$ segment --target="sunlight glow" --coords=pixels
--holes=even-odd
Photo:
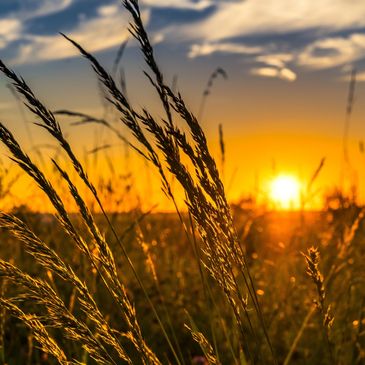
[[[300,209],[301,193],[301,185],[299,181],[296,177],[288,175],[279,175],[272,180],[270,184],[269,196],[271,201],[274,203],[275,208],[280,209],[286,210],[291,209]]]

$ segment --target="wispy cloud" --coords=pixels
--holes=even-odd
[[[267,67],[257,67],[259,68],[255,68],[251,69],[251,74],[257,76],[273,78],[277,78],[291,82],[296,80],[297,76],[296,73],[291,70],[287,68]]]
[[[361,30],[365,25],[365,2],[361,0],[267,0],[263,1],[251,0],[243,1],[212,1],[212,11],[202,20],[169,27],[166,33],[166,41],[184,41],[191,44],[188,51],[188,57],[192,58],[208,56],[217,53],[236,54],[256,57],[247,57],[252,68],[251,73],[259,76],[276,77],[290,81],[294,81],[297,76],[291,67],[313,69],[330,68],[358,60],[365,57],[365,34],[361,34]],[[195,2],[188,0],[144,0],[144,3],[178,7],[209,3],[209,1]],[[301,33],[306,35],[299,45],[291,39],[286,37],[295,33]],[[331,36],[333,34],[352,30],[354,34],[347,37]]]
[[[288,81],[292,82],[297,79],[297,74],[292,70],[288,67],[288,63],[292,62],[295,58],[293,54],[287,53],[267,53],[256,57],[255,61],[261,64],[264,64],[264,66],[255,67],[250,70],[250,74],[263,77],[277,78]]]
[[[75,39],[91,52],[96,52],[110,48],[118,45],[127,37],[128,33],[127,29],[128,19],[123,9],[119,4],[102,6],[97,9],[97,14],[94,18],[88,19],[82,19],[78,25],[67,33],[70,37]],[[17,64],[42,61],[47,61],[72,57],[78,54],[71,45],[58,35],[46,36],[27,35],[26,37],[28,42],[20,47],[17,57],[12,61]],[[149,12],[146,11],[142,14],[147,22],[149,18]]]
[[[294,55],[290,53],[270,53],[268,54],[264,54],[257,57],[256,60],[258,62],[266,64],[264,65],[273,66],[279,68],[284,68],[287,63],[293,61],[294,57]]]
[[[178,44],[186,48],[188,58],[204,57],[219,54],[227,54],[245,58],[245,65],[252,74],[264,77],[274,77],[293,82],[302,69],[325,69],[353,63],[365,57],[365,32],[361,33],[365,27],[365,0],[244,0],[139,0],[147,20],[153,10],[152,39],[153,43]],[[13,62],[24,63],[52,60],[76,56],[75,50],[58,35],[38,35],[30,33],[28,24],[32,19],[60,12],[72,6],[78,0],[24,0],[18,13],[9,13],[6,18],[0,16],[0,48],[4,48],[16,41],[17,52]],[[111,4],[98,7],[92,18],[80,18],[77,24],[70,26],[67,34],[76,39],[92,52],[97,52],[119,45],[127,35],[127,15],[119,0]],[[186,13],[180,18],[181,10],[195,11],[199,15],[189,18]],[[296,42],[294,34],[301,34],[300,42]],[[158,10],[169,8],[169,13]]]
[[[73,0],[43,0],[33,1],[25,0],[21,2],[20,9],[15,12],[11,12],[7,14],[0,15],[0,49],[8,46],[11,42],[24,38],[25,22],[39,17],[46,16],[62,11],[69,7],[73,2]]]
[[[33,19],[39,17],[50,15],[65,10],[73,4],[74,0],[46,0],[28,1],[26,0],[22,2],[22,7],[17,16],[23,20]]]
[[[309,45],[298,55],[298,64],[311,68],[318,69],[331,68],[349,63],[365,57],[365,34],[355,33],[347,37],[335,37],[318,40]]]
[[[14,18],[7,18],[3,19],[0,19],[0,49],[6,47],[10,42],[15,40],[18,39],[21,33],[22,29],[22,25],[20,21]]]
[[[203,10],[210,6],[214,3],[212,0],[200,0],[196,1],[186,0],[141,0],[141,4],[145,6],[160,8],[169,8],[182,9],[199,10]]]
[[[162,32],[157,32],[153,34],[152,33],[151,39],[151,43],[154,45],[156,45],[163,42],[165,39],[165,34]]]
[[[201,56],[207,56],[216,53],[244,54],[258,54],[263,51],[263,47],[257,46],[250,46],[242,44],[234,43],[228,43],[221,42],[223,43],[214,43],[194,44],[192,45],[188,54],[189,58],[195,58]]]
[[[317,29],[323,32],[331,32],[345,29],[365,27],[365,4],[363,0],[295,0],[269,0],[263,1],[247,0],[240,2],[221,2],[217,3],[215,12],[205,20],[182,29],[186,36],[190,38],[199,38],[212,41],[253,34],[281,34],[290,32]]]

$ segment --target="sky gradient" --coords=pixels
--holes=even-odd
[[[227,163],[224,176],[230,197],[235,200],[242,194],[259,190],[264,193],[268,180],[277,173],[292,173],[307,182],[322,157],[327,159],[318,181],[318,188],[323,190],[341,184],[343,172],[342,142],[350,72],[354,67],[357,71],[355,101],[350,125],[349,144],[351,172],[346,172],[358,186],[361,199],[365,198],[365,157],[359,149],[359,141],[365,139],[365,83],[365,2],[361,0],[199,0],[142,0],[140,4],[148,31],[155,46],[157,59],[169,83],[175,78],[177,85],[193,111],[198,112],[208,78],[217,67],[223,67],[229,79],[217,78],[205,106],[201,121],[211,141],[212,150],[217,154],[218,123],[223,123],[227,153]],[[110,71],[119,46],[127,37],[128,17],[120,1],[72,0],[1,0],[0,5],[0,58],[22,75],[50,109],[70,109],[103,116],[103,107],[96,79],[87,63],[58,32],[64,32],[95,54]],[[122,62],[130,98],[137,106],[148,106],[158,115],[157,98],[141,71],[146,68],[135,41],[129,40]],[[35,120],[28,112],[25,117],[30,129],[30,136],[16,101],[6,86],[6,81],[3,77],[0,82],[0,119],[30,148],[35,144],[47,143],[47,137],[36,127],[29,124]],[[70,127],[66,121],[64,127],[76,149],[81,152],[95,146],[95,128]],[[108,136],[99,136],[99,145],[108,142]],[[114,149],[114,158],[119,161],[120,149]]]

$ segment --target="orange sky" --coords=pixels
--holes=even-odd
[[[308,202],[307,209],[320,208],[323,201],[323,194],[331,190],[336,186],[342,186],[348,190],[350,178],[355,181],[359,189],[359,199],[364,202],[364,191],[362,182],[365,181],[365,157],[356,146],[356,140],[351,141],[351,163],[356,175],[348,172],[346,180],[341,180],[342,166],[341,162],[342,156],[341,140],[329,137],[292,134],[253,134],[245,136],[227,136],[225,140],[226,148],[226,161],[223,177],[228,197],[232,201],[236,201],[243,197],[250,195],[255,195],[259,203],[267,202],[270,188],[269,184],[272,179],[279,175],[291,175],[297,178],[303,186],[307,185],[322,157],[326,158],[325,164],[311,191],[316,192],[315,197]],[[168,210],[172,209],[170,202],[161,194],[159,176],[153,167],[148,168],[145,162],[132,151],[127,159],[124,155],[124,147],[117,147],[107,152],[116,171],[116,175],[112,179],[115,191],[111,196],[105,195],[105,189],[98,187],[106,205],[111,209],[116,209],[115,202],[109,199],[123,199],[118,209],[125,210],[137,206],[138,201],[144,209],[148,209],[157,204],[159,210]],[[37,190],[27,177],[23,175],[13,190],[17,197],[16,204],[32,201],[33,208],[44,210],[44,194]],[[102,178],[106,180],[112,175],[101,153],[96,163],[93,156],[89,156],[86,166],[94,183],[98,185]],[[220,167],[220,155],[217,138],[210,138],[211,150]],[[68,195],[65,184],[59,185],[59,179],[47,168],[48,175],[64,196]],[[183,197],[176,183],[172,183],[176,195]],[[53,157],[54,151],[45,149],[43,155]],[[66,202],[72,208],[71,199],[67,197]],[[80,158],[84,161],[84,155],[79,151]],[[128,184],[133,188],[126,191]],[[63,162],[63,166],[68,166],[67,162]],[[83,193],[87,191],[82,188]]]

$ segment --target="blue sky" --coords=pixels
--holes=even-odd
[[[187,58],[205,58],[220,54],[245,61],[246,72],[259,77],[279,78],[288,81],[293,81],[304,72],[314,70],[336,69],[338,77],[342,77],[352,65],[356,64],[359,69],[358,80],[365,79],[365,2],[361,0],[221,0],[144,0],[139,2],[144,12],[144,17],[155,43],[160,43],[165,47],[173,47],[177,42]],[[2,56],[13,64],[24,64],[38,62],[46,62],[75,56],[76,52],[57,35],[59,31],[69,34],[94,52],[101,52],[119,45],[126,35],[127,17],[119,1],[98,0],[0,0],[0,48]]]

